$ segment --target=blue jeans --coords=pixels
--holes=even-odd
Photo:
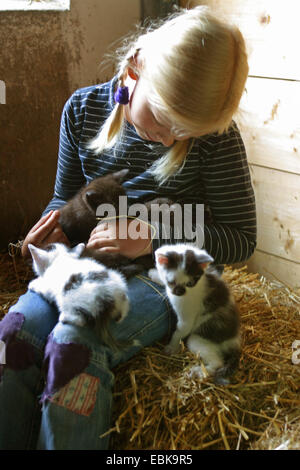
[[[127,360],[143,348],[171,333],[176,323],[175,317],[165,297],[163,288],[152,282],[144,273],[129,280],[130,312],[121,324],[111,323],[111,332],[117,340],[130,342],[130,344],[115,350],[100,343],[93,330],[89,328],[82,328],[67,324],[58,323],[58,313],[56,307],[48,303],[40,295],[28,290],[9,311],[0,324],[0,340],[4,342],[6,347],[5,365],[0,366],[0,449],[87,450],[107,449],[109,444],[109,436],[99,438],[111,427],[112,392],[114,381],[113,368],[118,364]]]

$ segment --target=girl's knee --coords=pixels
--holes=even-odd
[[[0,382],[5,368],[7,368],[18,371],[24,370],[35,364],[38,359],[39,351],[31,341],[25,338],[21,337],[20,333],[25,319],[24,315],[18,312],[9,312],[0,323],[0,340],[2,349],[4,349],[4,360],[2,364],[0,364]]]
[[[114,377],[112,373],[109,369],[105,348],[93,341],[93,332],[87,328],[83,328],[67,324],[58,323],[52,332],[49,336],[45,349],[44,360],[44,369],[46,377],[46,382],[41,401],[58,405],[85,416],[89,416],[95,405],[99,387],[101,382],[101,387],[110,390],[113,384]]]
[[[45,342],[47,337],[57,322],[58,318],[58,312],[55,306],[46,301],[42,296],[32,291],[28,290],[25,294],[21,296],[15,305],[10,308],[7,315],[18,314],[22,320],[21,329],[39,340],[43,343]]]
[[[57,312],[55,308],[48,303],[36,293],[29,291],[21,296],[16,304],[11,307],[9,311],[0,322],[0,339],[2,347],[5,349],[5,362],[2,366],[2,371],[7,367],[14,370],[24,370],[35,364],[41,365],[44,347],[47,337],[53,328],[57,320]]]

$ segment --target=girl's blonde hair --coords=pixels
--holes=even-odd
[[[146,33],[140,35],[131,42],[119,60],[118,69],[119,86],[123,86],[129,66],[147,82],[149,93],[146,98],[173,124],[171,130],[175,136],[187,134],[199,136],[215,132],[220,134],[227,131],[238,108],[248,74],[247,54],[243,37],[237,27],[227,24],[212,14],[207,7],[199,6],[189,10],[181,10],[172,16],[159,27],[148,29]],[[124,121],[124,106],[117,103],[95,139],[90,144],[90,148],[99,153],[105,149],[114,146],[120,137]],[[158,160],[151,169],[155,177],[160,183],[180,168],[187,154],[190,139],[174,142],[162,158]],[[139,65],[134,60],[138,53]]]

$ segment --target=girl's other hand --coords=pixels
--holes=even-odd
[[[143,238],[132,238],[130,231],[130,223],[137,223],[131,219],[122,219],[122,224],[121,233],[124,232],[125,238],[120,238],[120,224],[117,220],[105,221],[99,223],[91,233],[87,246],[88,248],[114,253],[119,253],[130,258],[136,258],[136,257],[152,253],[151,234],[150,227],[146,227],[146,233],[144,229]],[[139,233],[143,231],[135,225],[135,229]],[[134,230],[133,225],[132,228]]]
[[[69,246],[70,244],[59,223],[60,212],[57,210],[51,211],[40,219],[32,228],[27,235],[23,243],[21,252],[23,257],[26,258],[30,257],[30,252],[28,248],[28,244],[32,244],[37,247],[43,248],[52,243],[63,243]]]

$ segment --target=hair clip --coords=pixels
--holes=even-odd
[[[118,87],[117,91],[115,92],[114,97],[115,102],[119,103],[120,104],[125,105],[129,103],[129,90],[127,86],[121,86],[123,87]]]

